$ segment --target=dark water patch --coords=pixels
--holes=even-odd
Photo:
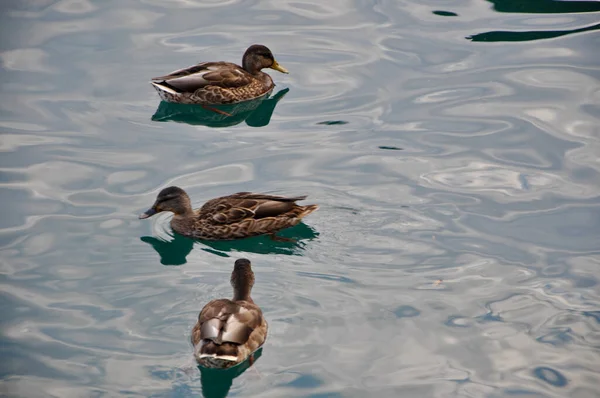
[[[493,312],[489,312],[485,314],[475,318],[479,323],[498,322],[502,322],[504,321],[500,315],[494,314]]]
[[[583,289],[591,288],[597,285],[598,283],[597,279],[596,279],[592,277],[576,277],[570,276],[569,280],[570,279],[574,281],[574,287],[579,288],[585,288]]]
[[[548,333],[537,338],[536,339],[538,342],[551,345],[557,347],[563,346],[573,341],[571,334],[571,328],[557,328],[549,332]]]
[[[446,326],[458,328],[466,328],[470,327],[472,323],[471,319],[466,317],[457,315],[452,315],[454,316],[449,316],[445,322],[444,323]]]
[[[162,367],[158,368],[158,367],[149,371],[150,374],[153,378],[161,380],[173,380],[175,376],[176,372],[176,370],[172,368],[168,368]]]
[[[577,13],[600,12],[600,3],[596,1],[589,1],[539,0],[533,1],[511,0],[486,0],[493,4],[493,9],[498,12],[509,13],[553,14],[555,13],[560,14]]]
[[[334,120],[332,121],[325,121],[317,123],[317,124],[322,125],[344,125],[349,123],[349,122],[341,120]]]
[[[304,389],[309,388],[314,388],[323,385],[323,380],[314,375],[308,374],[299,374],[297,378],[290,382],[286,384],[289,387]]]
[[[572,34],[593,31],[600,29],[600,24],[598,24],[582,28],[569,30],[555,31],[523,31],[519,32],[511,31],[494,31],[482,33],[466,37],[466,39],[476,42],[520,42],[550,39]]]
[[[398,318],[404,318],[415,317],[419,316],[421,312],[417,309],[414,307],[406,305],[404,305],[396,308],[393,312]]]
[[[379,149],[386,150],[398,150],[396,151],[404,150],[404,148],[392,146],[378,146]]]
[[[584,316],[593,318],[596,322],[596,323],[600,324],[600,311],[584,311],[583,314]]]
[[[533,372],[536,377],[556,387],[563,387],[567,385],[568,381],[566,377],[556,370],[548,367],[536,367]]]
[[[11,171],[0,171],[0,182],[5,183],[7,183],[22,182],[27,180],[27,176],[24,172],[15,171],[9,170]]]
[[[436,10],[431,12],[433,13],[433,14],[441,16],[451,17],[458,16],[458,14],[448,11]]]

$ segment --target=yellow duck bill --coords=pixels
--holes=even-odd
[[[289,72],[286,68],[282,66],[275,60],[273,60],[273,63],[271,67],[270,68],[278,71],[282,73],[289,74]]]

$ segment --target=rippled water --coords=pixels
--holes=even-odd
[[[1,394],[14,397],[183,396],[204,395],[251,397],[597,397],[600,380],[600,162],[598,37],[600,3],[591,1],[374,1],[26,0],[3,0],[0,10],[1,52],[0,148],[2,281]],[[273,242],[265,238],[206,244],[171,235],[165,215],[150,222],[135,217],[152,203],[157,192],[166,185],[184,186],[197,206],[209,198],[245,190],[305,194],[322,209],[283,235],[299,237],[296,243]],[[206,59],[238,61],[251,43],[266,43],[291,74],[270,73],[278,86],[269,101],[230,120],[164,108],[147,79]],[[270,323],[269,339],[256,366],[239,375],[203,374],[193,365],[190,331],[202,306],[210,299],[231,295],[228,281],[234,258],[250,257],[258,278],[253,295]]]

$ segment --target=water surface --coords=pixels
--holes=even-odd
[[[270,323],[269,339],[253,370],[215,380],[203,393],[212,396],[259,397],[598,397],[600,358],[600,164],[598,37],[599,3],[591,1],[375,1],[25,0],[8,0],[1,7],[0,178],[0,242],[2,264],[1,393],[10,397],[199,396],[208,376],[193,366],[189,336],[200,309],[209,299],[230,296],[229,277],[235,258],[251,258],[256,274],[254,297]],[[305,195],[322,208],[284,236],[298,236],[297,243],[273,242],[263,237],[232,243],[204,243],[171,236],[167,215],[140,222],[136,215],[150,206],[159,190],[171,184],[186,188],[196,206],[213,197],[246,190]],[[204,60],[241,61],[242,52],[252,43],[266,44],[291,74],[270,73],[278,87],[264,109],[227,121],[164,109],[148,78]]]

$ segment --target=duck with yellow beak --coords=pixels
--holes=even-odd
[[[208,105],[229,104],[255,99],[265,95],[271,91],[275,85],[270,76],[261,69],[270,68],[286,74],[290,73],[276,61],[271,51],[264,45],[255,44],[249,47],[244,54],[241,66],[228,62],[205,62],[158,77],[152,79],[151,83],[158,93],[162,100],[175,103]]]

